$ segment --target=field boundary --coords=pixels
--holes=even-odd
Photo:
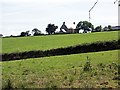
[[[20,52],[19,53],[1,54],[0,56],[2,56],[2,61],[7,61],[18,60],[32,58],[48,57],[50,56],[65,55],[75,54],[82,53],[95,52],[102,51],[115,50],[120,49],[120,40],[115,40],[111,41],[105,41],[97,42],[89,44],[88,43],[81,45],[72,46],[64,48],[60,48],[48,50],[43,51],[41,50],[34,51]]]

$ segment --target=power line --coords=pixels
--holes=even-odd
[[[117,0],[113,3],[115,4],[118,0]]]
[[[95,6],[98,2],[98,0],[97,0],[89,11],[89,23],[91,18],[90,11],[91,13],[91,11]]]
[[[120,6],[120,0],[119,1],[117,0],[113,3],[116,4],[116,2],[118,2],[118,6]]]

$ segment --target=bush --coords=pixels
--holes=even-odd
[[[84,66],[83,71],[88,71],[92,70],[91,63],[88,57],[87,56],[87,60]]]
[[[12,90],[13,89],[12,82],[11,83],[10,79],[8,79],[7,84],[1,89],[4,90]]]

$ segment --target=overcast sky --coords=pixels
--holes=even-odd
[[[21,33],[19,32],[30,30],[30,31],[35,28],[37,28],[43,32],[44,33],[47,26],[50,23],[57,25],[60,29],[60,27],[65,20],[67,26],[70,27],[70,25],[74,22],[76,22],[76,24],[80,21],[86,20],[89,21],[89,14],[88,12],[89,10],[97,0],[0,0],[0,16],[1,14],[0,21],[0,34],[1,32],[4,36],[9,35],[18,35]],[[117,2],[115,5],[114,2],[116,0],[98,0],[98,2],[95,7],[91,12],[91,23],[96,26],[98,25],[102,25],[103,27],[109,25],[115,26],[118,25],[118,7]]]

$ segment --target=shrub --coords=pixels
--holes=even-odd
[[[83,71],[88,71],[92,70],[90,59],[87,57],[87,60],[84,66]]]
[[[7,84],[1,89],[4,90],[12,90],[13,88],[12,83],[9,78],[7,81]]]

